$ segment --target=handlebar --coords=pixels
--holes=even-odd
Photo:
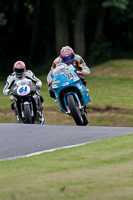
[[[83,76],[83,72],[79,71],[76,71],[76,74],[79,76]]]

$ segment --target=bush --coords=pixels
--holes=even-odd
[[[90,47],[89,50],[89,60],[90,64],[95,64],[103,62],[108,60],[111,59],[112,55],[112,46],[111,42],[107,42],[104,36],[102,36],[98,38],[97,37],[96,41],[92,42]]]

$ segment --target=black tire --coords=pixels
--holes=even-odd
[[[83,120],[83,125],[86,126],[89,122],[86,111],[82,116]]]
[[[80,126],[83,125],[83,121],[80,110],[78,108],[74,99],[73,95],[69,94],[71,95],[68,95],[66,99],[70,110],[71,112],[71,114],[76,124]]]
[[[24,123],[27,124],[32,124],[31,113],[30,105],[29,104],[25,104],[24,107],[24,112],[25,118]]]

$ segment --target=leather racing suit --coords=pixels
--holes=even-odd
[[[75,67],[76,71],[82,71],[84,77],[85,76],[90,74],[90,70],[87,66],[85,62],[81,56],[77,54],[76,53],[73,59],[73,66]],[[58,64],[63,62],[63,60],[60,56],[58,57],[54,60],[52,64],[51,69],[48,74],[47,77],[47,81],[48,83],[52,81],[51,74],[52,76],[52,70],[54,67],[55,69]]]
[[[76,53],[73,59],[73,66],[75,67],[76,71],[81,71],[83,75],[82,77],[80,77],[81,80],[84,85],[86,86],[86,80],[85,80],[83,76],[85,76],[90,74],[90,70],[87,66],[85,62],[81,56],[77,54]],[[52,64],[51,69],[49,72],[47,76],[47,80],[48,84],[52,82],[52,78],[51,77],[52,73],[52,69],[56,68],[56,67],[59,63],[63,63],[64,62],[62,58],[60,56],[58,57],[54,60]],[[49,87],[49,91],[51,98],[55,98],[54,92],[53,92],[51,87]]]
[[[8,76],[6,84],[3,90],[4,95],[8,95],[10,94],[10,90],[12,86],[13,86],[16,81],[21,80],[19,79],[21,78],[17,78],[15,72],[12,73],[12,74]],[[39,89],[40,88],[42,87],[42,83],[41,80],[40,80],[35,76],[31,70],[26,70],[24,73],[23,77],[21,79],[23,78],[27,78],[32,80],[36,85]]]
[[[10,74],[7,78],[6,84],[3,90],[3,94],[6,95],[10,95],[11,93],[11,88],[15,83],[17,81],[21,79],[27,78],[32,80],[33,82],[34,83],[35,83],[37,88],[40,89],[42,86],[42,81],[37,78],[33,73],[31,70],[26,70],[23,75],[22,78],[17,78],[15,73],[14,71],[11,75]],[[44,124],[42,123],[44,123],[43,110],[43,102],[44,100],[41,94],[38,93],[38,97],[40,105],[40,107],[39,111],[41,115],[40,119],[40,123]],[[17,116],[18,114],[16,110],[14,110],[14,101],[11,105],[11,110],[12,108]]]

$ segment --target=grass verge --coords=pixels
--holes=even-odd
[[[38,156],[34,156],[29,158],[25,158],[14,160],[0,162],[0,199],[5,200],[13,199],[16,200],[27,200],[31,199],[34,200],[38,199],[59,200],[66,200],[70,199],[75,200],[96,200],[100,199],[105,200],[131,200],[133,196],[133,168],[132,170],[133,162],[133,150],[132,146],[133,142],[133,135],[128,135],[91,143],[83,146],[67,149],[59,150],[49,153],[44,153]]]
[[[102,65],[98,66],[92,68],[90,76],[86,77],[87,82],[87,86],[90,90],[90,96],[92,97],[92,101],[93,102],[89,103],[90,108],[88,111],[88,117],[90,121],[89,126],[133,126],[133,122],[132,118],[133,114],[133,96],[132,89],[133,81],[132,77],[133,71],[133,61],[118,60],[116,61],[110,61]],[[74,120],[69,116],[59,111],[59,107],[57,103],[55,103],[54,99],[50,98],[46,81],[46,76],[42,76],[39,78],[43,81],[43,86],[41,90],[41,94],[43,95],[44,99],[44,110],[45,124],[62,125],[75,125]],[[12,117],[12,113],[10,107],[10,103],[9,96],[5,96],[1,93],[4,86],[4,82],[1,82],[0,87],[0,123],[5,123],[16,122],[16,119]],[[130,70],[130,74],[125,72],[129,72]],[[128,77],[126,76],[131,75]],[[120,68],[121,65],[121,70]]]

